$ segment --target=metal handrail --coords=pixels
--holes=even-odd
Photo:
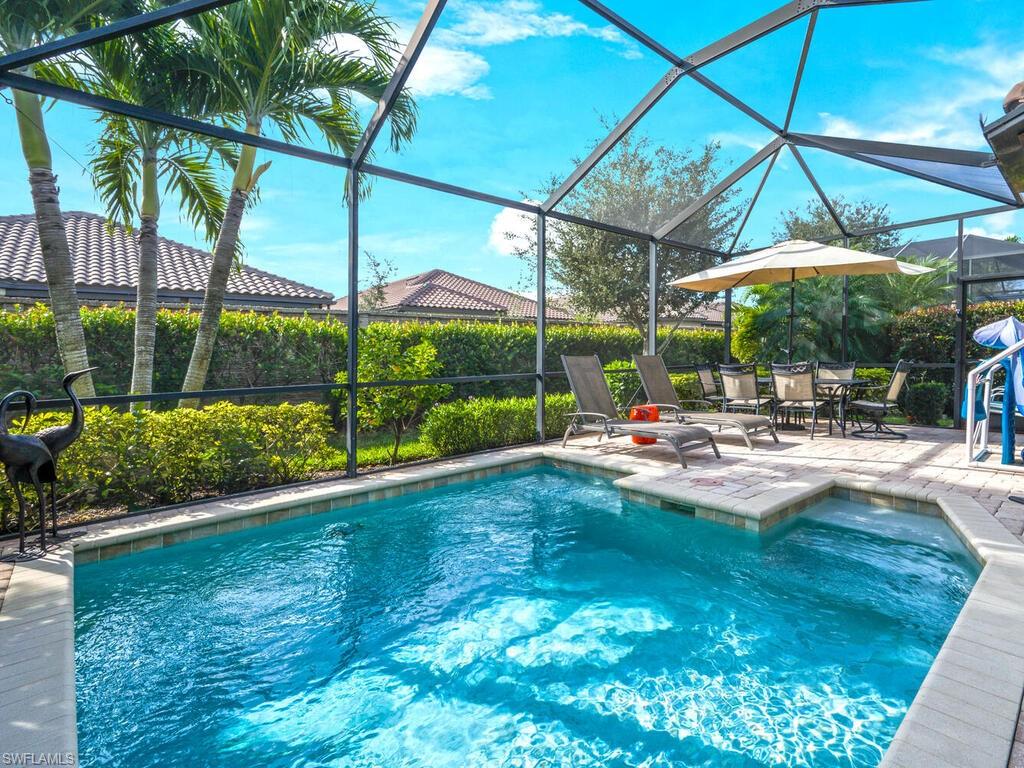
[[[967,462],[982,460],[988,452],[989,418],[983,419],[984,423],[978,423],[976,411],[976,392],[980,383],[984,383],[984,400],[987,414],[989,412],[992,390],[992,378],[996,369],[1003,361],[1024,350],[1024,339],[1001,351],[992,357],[983,361],[967,373],[966,402],[967,416],[965,426],[965,444]]]

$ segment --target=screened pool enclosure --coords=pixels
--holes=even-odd
[[[346,473],[357,474],[358,393],[365,389],[442,385],[470,394],[477,386],[503,383],[519,394],[536,394],[536,439],[545,435],[545,393],[559,377],[547,352],[547,303],[552,296],[547,258],[552,239],[567,227],[584,227],[625,239],[647,253],[647,349],[657,349],[659,320],[666,318],[657,286],[678,275],[663,275],[668,254],[685,254],[698,269],[772,244],[752,222],[780,209],[773,197],[773,183],[783,173],[805,185],[809,198],[829,214],[815,240],[851,244],[884,231],[901,231],[911,240],[923,232],[955,235],[957,334],[955,360],[930,366],[954,369],[954,392],[959,393],[967,359],[966,308],[992,284],[1011,286],[1024,279],[1024,246],[1009,245],[995,268],[975,273],[965,267],[964,235],[973,220],[1019,211],[1024,206],[989,152],[934,147],[808,132],[809,117],[836,107],[820,83],[808,94],[803,86],[817,61],[812,54],[826,18],[831,30],[824,44],[832,48],[843,39],[844,14],[871,13],[868,24],[887,25],[886,14],[909,4],[901,0],[793,0],[772,9],[759,2],[716,8],[718,27],[727,22],[735,29],[695,50],[678,47],[690,41],[658,40],[659,28],[648,10],[584,0],[552,4],[556,11],[577,10],[593,22],[585,34],[629,48],[611,64],[645,81],[628,83],[641,97],[633,105],[603,104],[605,137],[596,135],[575,149],[584,155],[558,169],[543,195],[510,195],[509,185],[536,186],[538,179],[465,178],[455,163],[445,167],[445,153],[471,152],[478,137],[494,134],[522,153],[543,142],[544,102],[558,100],[564,72],[547,71],[528,60],[521,61],[522,87],[536,90],[537,101],[521,105],[532,141],[517,140],[520,123],[487,124],[482,92],[469,93],[466,122],[451,124],[449,145],[441,149],[432,135],[418,148],[416,135],[401,152],[388,137],[397,130],[395,113],[433,40],[449,41],[454,32],[444,24],[459,4],[430,0],[410,31],[374,109],[364,109],[361,139],[344,154],[313,146],[303,128],[267,136],[206,114],[201,93],[191,114],[159,108],[158,100],[134,102],[76,89],[46,76],[47,65],[115,39],[224,9],[247,0],[190,0],[131,16],[114,3],[103,24],[0,57],[0,86],[222,142],[226,146],[259,150],[292,171],[293,184],[316,185],[338,201],[336,230],[345,250],[336,267],[345,273],[347,340],[344,382],[221,387],[195,392],[166,391],[145,395],[117,394],[92,398],[88,404],[124,405],[136,401],[176,401],[184,396],[208,400],[251,397],[315,397],[344,387]],[[445,375],[407,380],[359,380],[361,226],[367,210],[380,212],[394,184],[502,209],[527,217],[526,233],[535,239],[530,290],[536,301],[536,355],[532,369],[496,371],[485,375]],[[724,113],[745,125],[744,141],[730,142],[732,124],[711,125],[705,136],[728,148],[704,189],[679,196],[668,212],[630,203],[581,214],[579,192],[624,141],[637,141],[647,129],[685,147],[690,137],[676,135],[672,105],[708,115],[713,123]],[[896,178],[920,192],[921,202],[937,201],[929,215],[893,215],[897,223],[878,229],[859,229],[848,221],[835,201],[845,193],[839,186],[852,167],[869,179]],[[758,46],[774,45],[781,35],[796,47],[778,45],[778,71],[757,71],[742,59]],[[758,92],[757,78],[785,76],[788,99],[770,105]],[[730,361],[733,295],[724,292],[725,344],[719,360]],[[721,227],[716,206],[729,199],[737,212]],[[844,290],[841,357],[847,357],[847,297]],[[598,101],[603,84],[580,78],[579,88],[592,88]],[[402,211],[391,209],[388,220],[401,220]],[[64,406],[64,401],[48,400],[44,406]],[[594,124],[589,113],[579,121]]]

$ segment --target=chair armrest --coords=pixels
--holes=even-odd
[[[674,405],[670,404],[652,403],[648,403],[647,406],[658,408],[660,410],[670,411],[677,412],[683,409],[679,406]],[[680,401],[683,402],[689,402],[687,401]]]
[[[575,412],[566,414],[566,416],[573,417],[591,417],[602,422],[607,422],[610,418],[606,415],[601,413],[585,412]]]

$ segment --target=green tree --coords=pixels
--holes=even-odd
[[[22,151],[28,168],[30,186],[51,306],[54,313],[57,343],[64,371],[77,370],[89,367],[87,348],[81,320],[73,266],[62,214],[56,177],[53,171],[52,154],[44,120],[42,99],[34,94],[13,90],[12,94]],[[4,0],[0,18],[0,54],[11,54],[87,28],[102,20],[102,14],[115,14],[126,4],[113,0]],[[76,381],[75,389],[82,397],[95,395],[91,374]],[[32,76],[42,71],[57,69],[57,64],[24,66],[18,73]]]
[[[130,230],[139,222],[139,253],[131,395],[152,393],[157,304],[158,228],[162,193],[172,193],[191,223],[212,242],[225,212],[226,194],[218,181],[214,159],[217,155],[230,164],[235,156],[223,142],[174,130],[149,122],[106,113],[101,116],[102,132],[94,147],[91,168],[96,189],[106,205],[108,220]],[[107,97],[145,105],[173,114],[193,114],[202,109],[200,99],[210,88],[201,76],[186,67],[191,40],[170,24],[140,34],[117,38],[90,48],[87,54],[78,58],[79,79],[86,90]]]
[[[779,224],[773,232],[773,237],[776,242],[785,240],[800,239],[812,241],[837,235],[838,230],[828,211],[820,201],[815,199],[802,208],[791,209],[781,214]],[[832,202],[833,209],[849,231],[860,231],[889,226],[893,222],[887,206],[866,200],[851,202],[838,195]],[[878,254],[902,244],[900,233],[893,231],[857,238],[851,241],[850,248]]]
[[[629,134],[618,143],[613,151],[585,177],[559,207],[567,213],[596,220],[616,223],[640,231],[653,232],[706,192],[720,179],[719,145],[712,142],[696,150],[679,150],[653,145],[649,137]],[[598,317],[609,313],[645,334],[648,316],[649,242],[580,225],[550,221],[547,257],[549,276],[566,291],[568,304],[582,316]],[[668,281],[712,265],[712,258],[698,252],[659,245],[657,253],[657,286],[660,317],[682,316],[713,299],[714,295],[669,288]],[[727,250],[742,207],[736,203],[736,190],[727,190],[671,235],[671,239],[711,249]],[[533,269],[536,263],[535,228],[533,237],[520,240],[515,233],[506,233],[517,255]],[[553,177],[544,192],[554,190],[562,180]]]
[[[364,256],[366,260],[369,274],[368,287],[359,294],[359,310],[371,312],[383,307],[387,298],[385,288],[388,283],[394,278],[395,268],[393,262],[386,258],[379,258],[369,251],[365,251]],[[353,308],[349,307],[349,312]]]
[[[735,305],[732,351],[738,360],[763,363],[785,361],[785,350],[788,344],[789,283],[752,286],[747,290],[742,303]],[[793,360],[839,360],[841,356],[842,312],[842,278],[823,277],[799,281],[795,295],[795,307]],[[851,282],[849,297],[849,354],[852,359],[867,359],[877,356],[878,325],[885,320],[886,314],[872,295],[856,289]]]
[[[403,344],[404,335],[400,325],[376,322],[360,332],[360,350],[357,379],[364,381],[414,380],[434,377],[441,371],[436,348],[426,340],[412,345]],[[399,387],[381,387],[360,389],[357,398],[359,427],[371,430],[390,430],[394,437],[390,458],[393,465],[397,460],[403,435],[419,421],[426,408],[446,397],[451,391],[450,385],[426,385]],[[347,382],[346,372],[340,372],[336,380],[343,384]],[[347,396],[342,392],[339,399],[343,408],[347,402]]]
[[[268,122],[286,141],[299,142],[309,138],[313,128],[333,150],[351,154],[363,133],[354,96],[378,102],[389,82],[398,50],[391,23],[380,15],[370,0],[247,0],[185,19],[197,40],[190,66],[216,84],[212,111],[253,135],[261,135]],[[230,268],[238,252],[240,221],[261,175],[269,168],[269,162],[256,167],[256,148],[244,145],[236,163],[229,197],[214,250],[214,261],[205,292],[200,326],[182,388],[187,392],[203,389],[213,350]],[[415,105],[407,92],[401,93],[389,118],[391,145],[396,149],[413,135],[416,119]]]

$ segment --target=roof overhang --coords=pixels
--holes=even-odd
[[[992,148],[1000,171],[1014,194],[1018,204],[1024,204],[1024,106],[1023,104],[1001,118],[983,127],[986,140]]]

